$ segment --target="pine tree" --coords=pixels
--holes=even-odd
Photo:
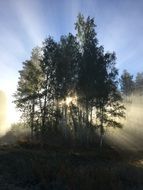
[[[18,87],[16,93],[14,94],[15,98],[15,102],[17,107],[22,113],[22,118],[27,122],[31,129],[31,136],[33,139],[34,131],[38,129],[34,128],[37,126],[35,124],[37,120],[38,122],[38,116],[36,112],[37,108],[38,97],[39,97],[42,86],[42,82],[43,78],[42,72],[40,66],[40,62],[41,56],[40,52],[41,52],[39,48],[35,48],[34,50],[33,48],[31,59],[24,62],[23,63],[23,68],[20,72],[19,70],[20,75],[18,83]]]
[[[23,63],[23,68],[20,72],[20,76],[17,90],[15,94],[15,100],[17,107],[21,110],[27,121],[31,129],[31,136],[38,134],[40,134],[43,143],[46,135],[52,130],[61,130],[60,125],[60,120],[65,120],[64,130],[69,132],[75,139],[82,135],[80,134],[83,129],[86,134],[87,143],[89,138],[89,131],[93,132],[95,128],[99,128],[100,134],[100,145],[102,146],[103,137],[106,127],[121,127],[120,123],[117,119],[124,116],[124,107],[121,102],[122,98],[120,93],[118,90],[118,71],[116,68],[116,58],[115,53],[105,53],[103,47],[99,46],[95,30],[95,26],[94,19],[89,17],[86,20],[83,15],[79,14],[75,27],[77,31],[76,37],[70,33],[66,36],[62,36],[59,42],[56,42],[53,38],[49,37],[43,42],[42,53],[37,50],[33,50],[31,59]],[[96,123],[94,118],[96,115]]]
[[[124,117],[124,106],[120,105],[121,97],[117,87],[118,83],[117,78],[118,72],[115,66],[115,62],[116,58],[114,53],[104,53],[104,49],[102,46],[98,46],[98,41],[96,37],[95,27],[94,20],[89,17],[85,20],[83,15],[79,14],[77,23],[76,24],[77,33],[77,37],[81,46],[82,60],[80,64],[79,75],[78,92],[78,96],[81,97],[84,102],[86,115],[86,124],[88,127],[89,119],[89,106],[92,101],[92,108],[95,104],[96,110],[96,116],[100,130],[100,134],[101,138],[100,143],[102,147],[102,141],[105,130],[103,129],[107,126],[117,127],[121,127],[120,123],[115,120],[116,117]],[[107,116],[110,115],[110,117]]]
[[[133,93],[134,87],[133,75],[132,75],[126,70],[124,70],[123,73],[120,78],[121,92],[122,90],[123,95],[127,96],[126,97],[131,95]]]
[[[137,94],[143,95],[143,73],[142,72],[138,72],[136,76],[135,83],[135,89],[136,93],[139,93]]]

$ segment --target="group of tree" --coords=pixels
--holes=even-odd
[[[94,139],[96,130],[100,132],[100,142],[101,146],[106,127],[121,127],[121,125],[116,118],[124,117],[124,107],[121,102],[121,94],[118,89],[118,71],[116,67],[116,58],[115,53],[104,52],[103,46],[99,46],[95,29],[94,19],[89,17],[85,19],[83,15],[79,14],[75,23],[76,35],[69,33],[68,35],[62,36],[57,43],[51,36],[44,40],[42,48],[37,48],[33,49],[31,58],[23,63],[23,67],[20,73],[17,90],[14,95],[17,108],[21,111],[23,120],[26,122],[31,129],[31,137],[45,141],[50,133],[50,131],[54,131],[56,134],[61,133],[65,138],[80,142],[85,142],[87,143]]]
[[[132,95],[143,95],[143,72],[138,72],[135,77],[135,80],[133,76],[134,75],[132,75],[126,70],[124,70],[120,78],[120,85],[122,93],[125,97],[128,97]]]

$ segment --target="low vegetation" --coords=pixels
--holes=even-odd
[[[92,148],[90,147],[73,147],[55,146],[47,145],[43,147],[38,147],[41,145],[33,143],[20,141],[15,146],[10,145],[0,146],[0,190],[30,190],[34,189],[39,190],[55,190],[60,189],[71,190],[75,189],[80,190],[86,189],[115,190],[128,190],[143,189],[143,167],[139,161],[137,163],[137,157],[130,157],[131,154],[117,152],[112,148],[108,146],[104,146],[102,154],[97,147]]]

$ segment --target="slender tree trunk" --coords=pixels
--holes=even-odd
[[[59,122],[59,101],[57,97],[56,100],[56,117],[55,126],[57,129]]]
[[[79,122],[79,126],[83,125],[82,124],[82,112],[83,111],[79,110],[79,115],[78,116]]]
[[[65,116],[66,126],[67,124],[67,105],[65,105]]]
[[[34,123],[35,109],[35,102],[33,98],[32,102],[31,115],[31,138],[33,141],[34,133]]]
[[[104,114],[102,106],[100,110],[101,115],[100,124],[100,149],[102,149],[103,143],[103,138],[104,132],[103,121],[104,115],[102,114]]]
[[[73,110],[71,105],[70,109],[71,117],[73,122],[74,130],[75,135],[77,131],[77,122],[74,114],[76,113],[73,113]]]
[[[44,138],[45,128],[46,114],[47,102],[47,97],[45,94],[44,101],[43,110],[42,114],[42,118],[41,131],[41,139],[43,142]]]
[[[86,127],[88,127],[89,123],[89,107],[87,99],[86,101]]]
[[[90,116],[90,123],[92,126],[92,121],[93,113],[93,109],[91,105]]]

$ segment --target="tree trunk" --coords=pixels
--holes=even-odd
[[[104,117],[103,113],[104,115],[103,108],[100,109],[101,114],[100,123],[100,149],[102,149],[103,143],[103,137],[104,133],[103,120]]]
[[[88,127],[89,123],[88,119],[89,121],[89,111],[88,107],[89,109],[88,102],[86,99],[86,127]]]
[[[90,116],[90,123],[92,126],[92,121],[93,113],[92,115],[93,111],[92,107],[91,105]]]
[[[56,100],[56,117],[55,126],[57,129],[59,122],[59,101],[57,97]]]
[[[33,140],[34,134],[34,123],[35,109],[35,102],[33,98],[32,102],[31,115],[31,140]]]

